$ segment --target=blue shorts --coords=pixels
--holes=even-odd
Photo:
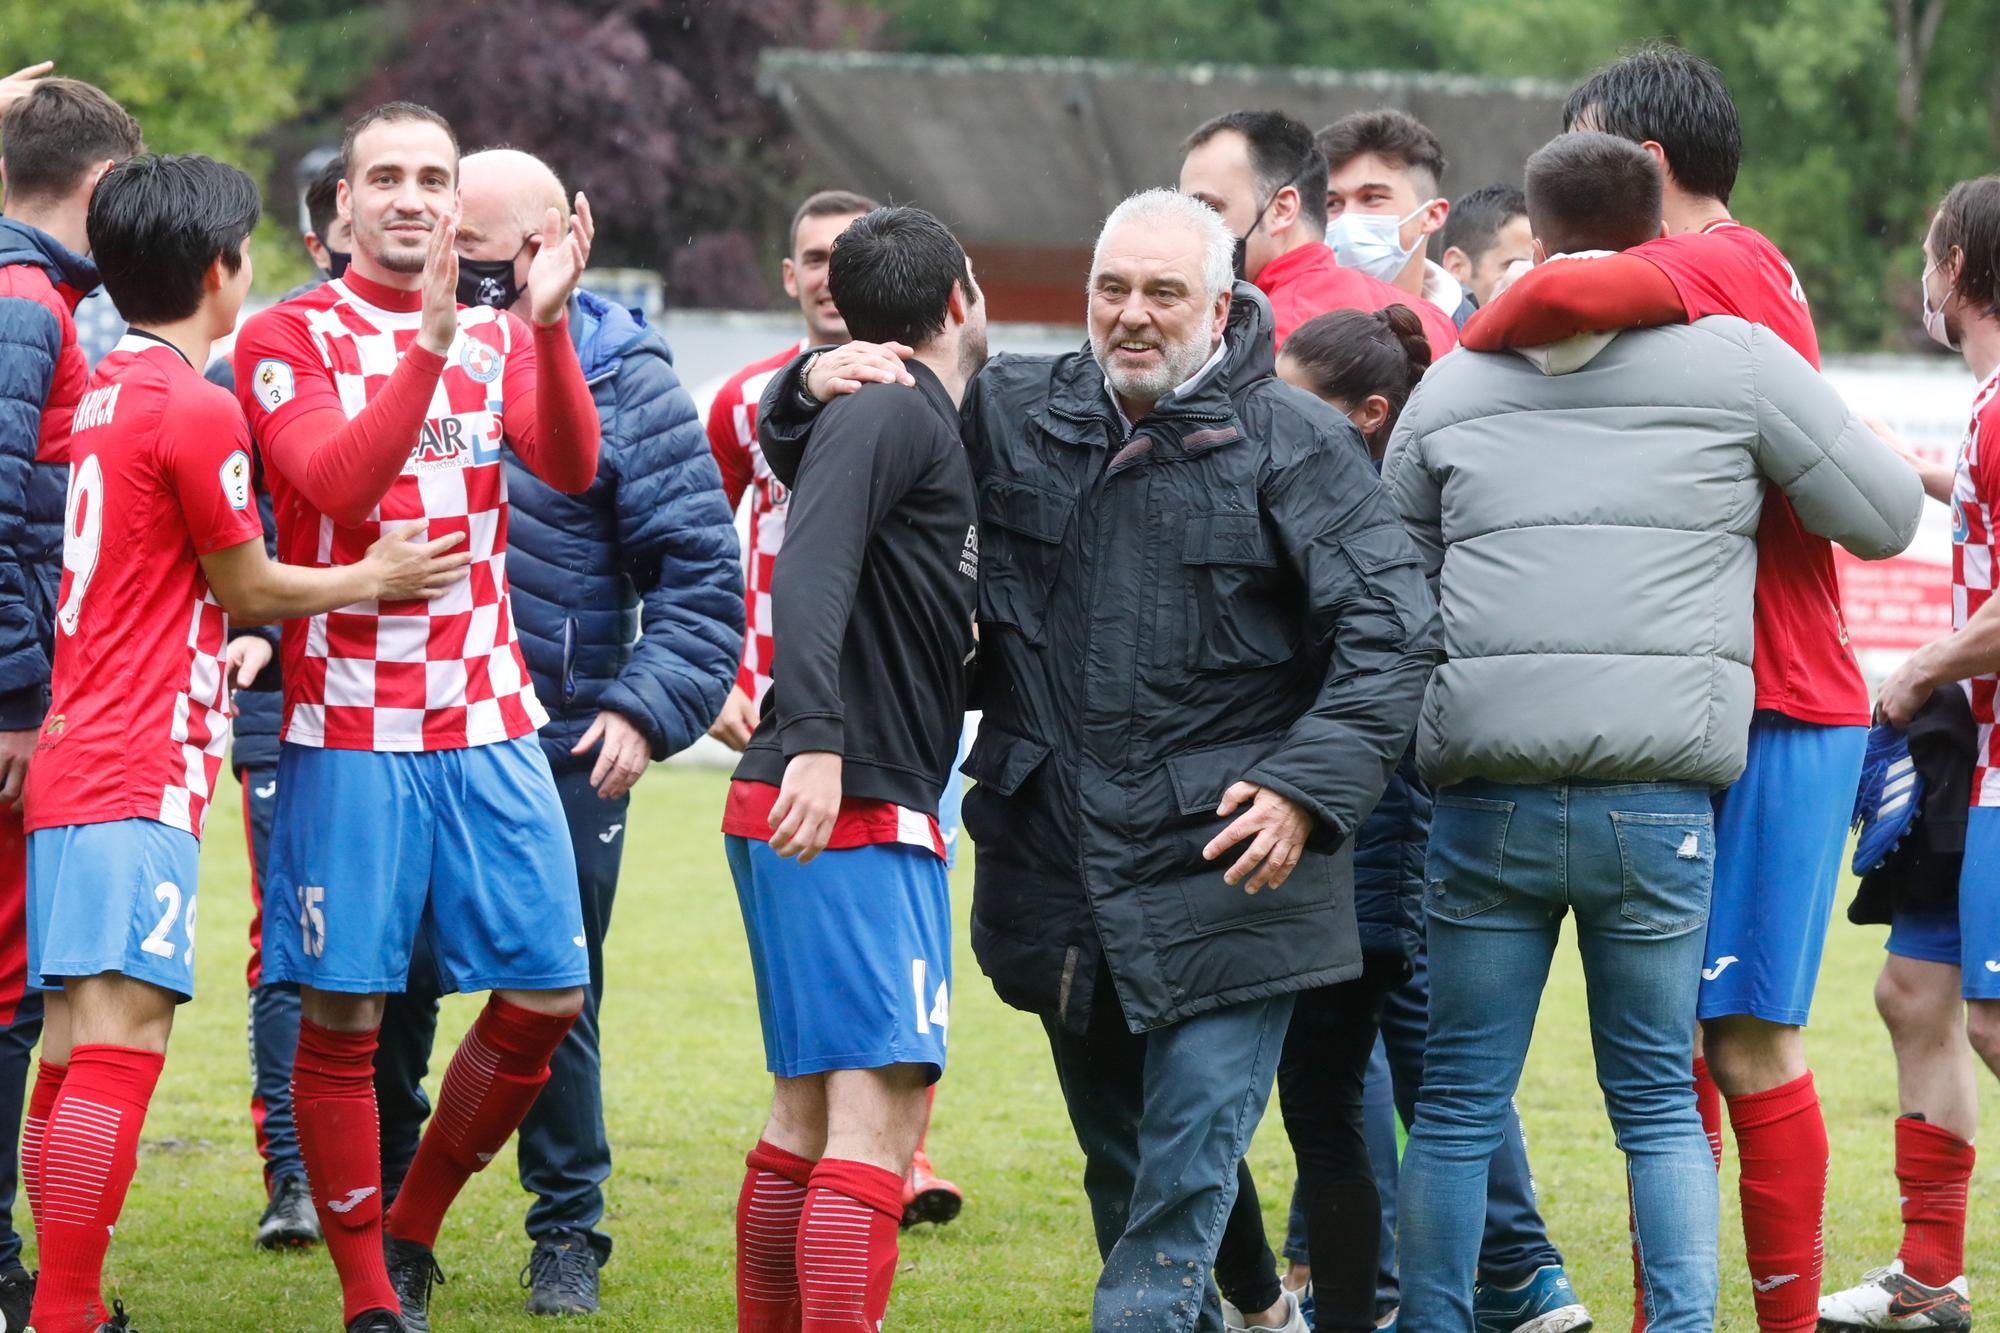
[[[806,866],[779,856],[765,843],[726,834],[725,845],[746,928],[769,1072],[784,1077],[906,1063],[928,1065],[931,1082],[945,1069],[951,966],[949,881],[943,861],[922,847],[886,844],[823,852]]]
[[[576,870],[568,829],[548,763],[534,735],[476,747],[420,752],[372,752],[283,744],[279,761],[277,805],[264,898],[264,982],[295,982],[329,991],[366,994],[404,991],[416,930],[426,926],[445,991],[552,990],[588,984],[589,975]]]
[[[1886,949],[1890,954],[1962,968],[1962,996],[1969,1000],[2000,1000],[2000,807],[1975,807],[1969,810],[1957,911],[1895,914]]]
[[[1803,1026],[1807,1021],[1824,948],[1866,744],[1866,727],[1815,725],[1760,710],[1749,729],[1748,764],[1742,778],[1716,798],[1716,871],[1698,1012],[1702,1020],[1746,1014],[1776,1024]]]
[[[134,818],[100,823],[42,828],[28,835],[28,985],[45,990],[67,978],[116,973],[160,987],[187,1001],[194,993],[195,914],[200,844],[194,834],[154,820]]]

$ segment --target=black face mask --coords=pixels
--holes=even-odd
[[[521,290],[515,278],[515,262],[527,244],[526,240],[513,256],[505,260],[473,260],[460,257],[457,296],[460,305],[485,306],[501,309],[510,308],[519,298]]]
[[[329,280],[337,280],[342,277],[352,259],[349,253],[335,251],[328,248],[326,252],[329,261],[328,276]]]
[[[1246,280],[1247,246],[1249,236],[1256,231],[1276,196],[1274,192],[1260,208],[1245,234],[1235,239],[1232,258],[1232,270],[1234,278],[1239,281]]]

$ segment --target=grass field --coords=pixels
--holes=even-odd
[[[767,1094],[747,959],[716,829],[725,781],[717,772],[657,768],[639,788],[627,826],[624,880],[611,939],[605,1026],[607,1101],[616,1156],[608,1227],[619,1249],[604,1273],[600,1330],[731,1329],[732,1215],[744,1151],[757,1135]],[[106,1290],[126,1300],[142,1333],[337,1329],[338,1289],[322,1250],[266,1255],[249,1242],[263,1200],[249,1126],[243,963],[249,904],[236,792],[220,794],[204,863],[198,998],[185,1008],[147,1128],[139,1171],[111,1256]],[[960,929],[950,1073],[939,1100],[931,1147],[940,1170],[965,1186],[971,1202],[957,1224],[906,1236],[890,1329],[1041,1330],[1085,1328],[1095,1267],[1079,1165],[1037,1021],[999,1004],[973,962]],[[1579,970],[1565,941],[1520,1096],[1545,1211],[1577,1287],[1608,1329],[1624,1327],[1630,1280],[1622,1177],[1591,1071]],[[1843,1284],[1893,1253],[1897,1238],[1889,1122],[1895,1111],[1893,1067],[1869,998],[1881,936],[1840,923],[1829,946],[1811,1043],[1834,1143],[1827,1249],[1829,1279]],[[433,1296],[439,1332],[529,1327],[517,1278],[529,1250],[520,1226],[526,1200],[505,1157],[471,1186],[447,1222],[436,1252],[451,1281]],[[1722,1329],[1753,1330],[1734,1199],[1733,1161],[1725,1161]],[[1290,1172],[1274,1107],[1253,1152],[1276,1236]],[[1970,1263],[1975,1294],[2000,1260],[2000,1242],[1975,1220]],[[471,1019],[471,1001],[450,1001],[442,1030],[455,1037]],[[970,899],[970,871],[962,866],[956,884],[961,927]]]

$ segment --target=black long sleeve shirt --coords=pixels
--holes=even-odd
[[[827,406],[804,447],[766,447],[772,470],[793,492],[773,588],[775,667],[764,715],[734,776],[779,786],[790,757],[811,750],[842,754],[844,797],[891,801],[917,810],[934,811],[955,758],[964,707],[978,569],[975,489],[955,407],[937,377],[918,361],[911,364],[915,387],[872,384]]]

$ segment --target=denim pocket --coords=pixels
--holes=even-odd
[[[1612,811],[1610,817],[1619,848],[1621,867],[1621,916],[1651,934],[1668,938],[1703,925],[1707,918],[1714,872],[1715,840],[1712,812],[1652,813]]]
[[[1426,863],[1426,907],[1431,914],[1462,921],[1499,905],[1507,896],[1503,876],[1505,839],[1516,804],[1510,801],[1441,794],[1436,798]]]

